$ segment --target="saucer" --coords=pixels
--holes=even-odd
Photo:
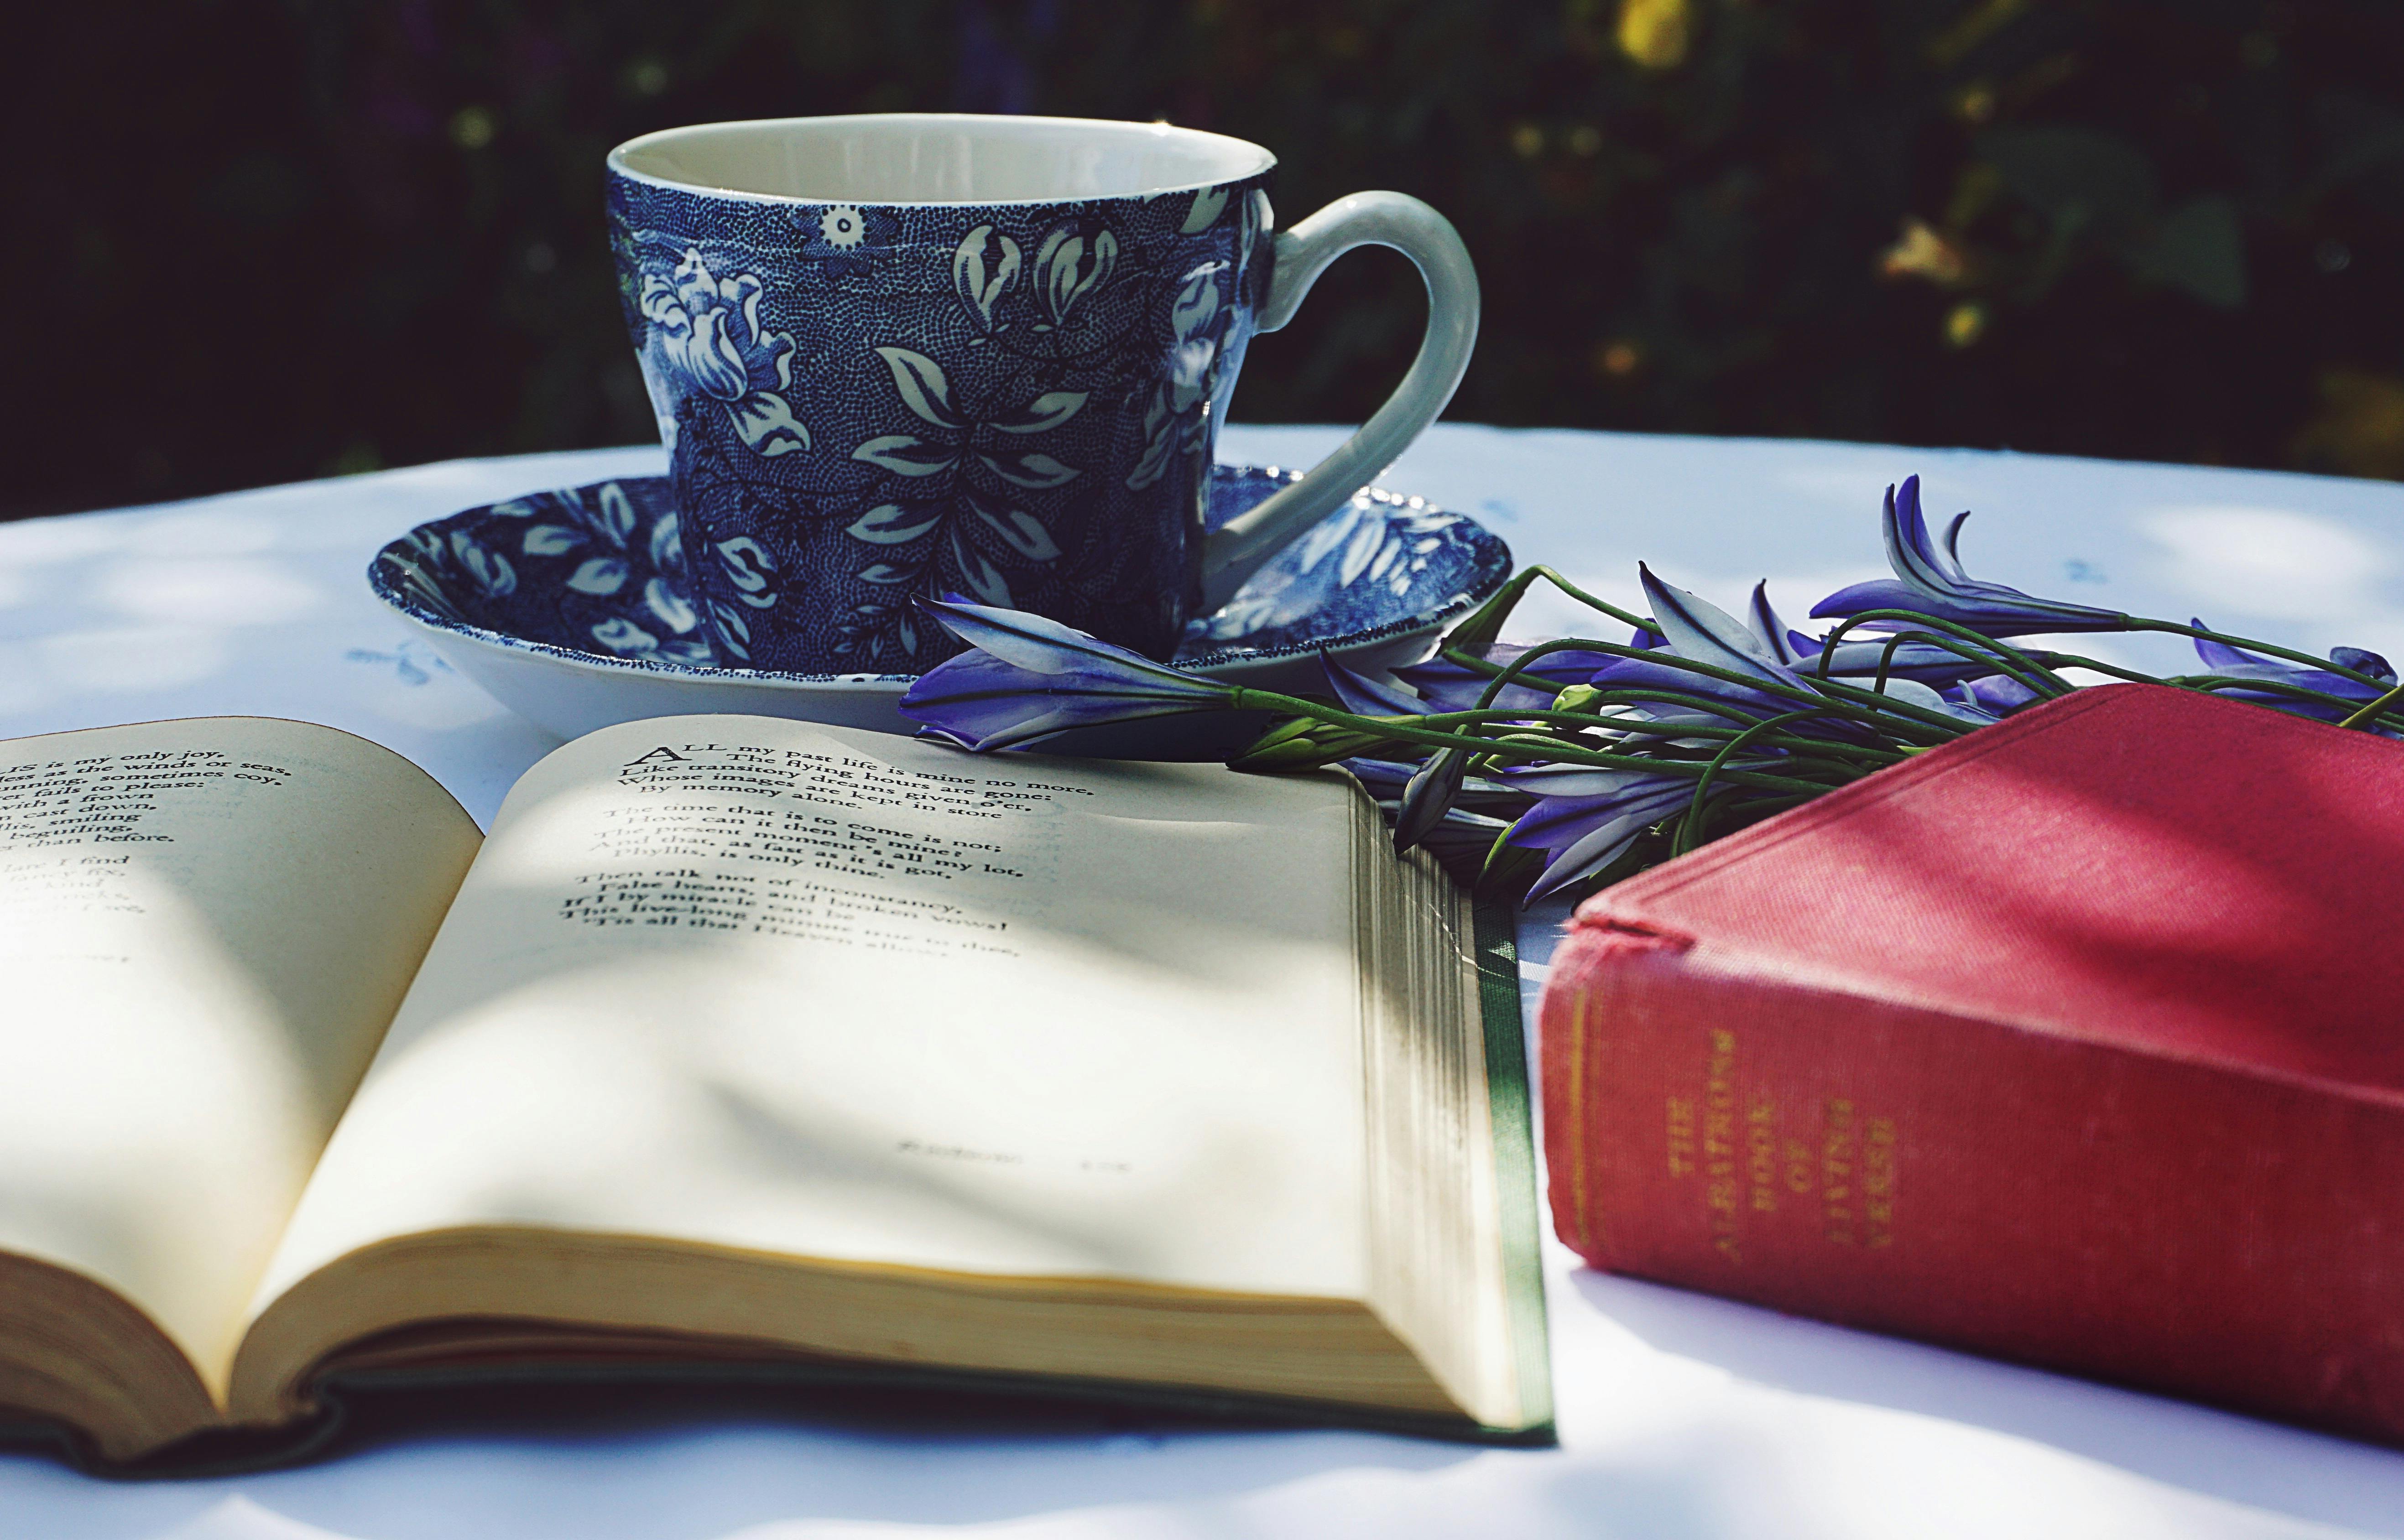
[[[511,709],[564,738],[629,720],[674,714],[734,713],[790,716],[905,733],[916,728],[897,708],[915,673],[806,674],[720,667],[706,624],[671,574],[682,565],[678,519],[667,478],[634,478],[542,493],[455,514],[418,527],[381,549],[368,572],[371,589],[458,670]],[[1174,662],[1202,674],[1270,689],[1318,689],[1321,649],[1366,673],[1418,659],[1444,626],[1490,595],[1511,573],[1505,544],[1469,517],[1379,489],[1365,489],[1287,548],[1219,610],[1190,622]],[[1217,466],[1205,525],[1215,529],[1302,475],[1276,467]]]

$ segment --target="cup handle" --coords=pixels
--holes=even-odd
[[[1363,244],[1388,245],[1410,257],[1427,284],[1430,303],[1427,327],[1419,351],[1398,388],[1355,434],[1306,475],[1214,532],[1204,542],[1201,605],[1206,613],[1223,606],[1249,577],[1288,543],[1373,480],[1443,411],[1465,372],[1475,343],[1481,306],[1474,263],[1451,223],[1427,203],[1407,195],[1377,190],[1340,198],[1276,237],[1270,290],[1256,322],[1256,331],[1277,331],[1288,323],[1321,273],[1338,257]]]

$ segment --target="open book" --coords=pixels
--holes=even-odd
[[[1544,1438],[1550,1420],[1516,985],[1479,969],[1468,907],[1432,863],[1394,857],[1370,799],[1344,776],[1250,777],[1209,767],[968,756],[895,737],[767,718],[694,715],[611,727],[552,753],[513,788],[486,838],[433,780],[388,751],[333,729],[272,719],[212,718],[72,732],[0,744],[0,1422],[65,1428],[101,1463],[190,1461],[194,1451],[295,1450],[363,1388],[433,1378],[758,1369],[929,1376],[1475,1436]]]

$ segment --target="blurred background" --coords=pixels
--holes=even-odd
[[[618,313],[600,215],[603,154],[635,133],[693,120],[908,108],[1161,118],[1260,141],[1281,158],[1277,205],[1287,223],[1343,191],[1392,187],[1448,213],[1475,254],[1488,298],[1480,351],[1450,416],[1502,423],[1955,444],[2404,478],[2404,7],[2388,0],[587,0],[546,5],[496,0],[89,0],[32,9],[13,24],[7,113],[15,163],[5,412],[14,451],[0,517],[146,501],[454,456],[642,441],[652,426]],[[1247,421],[1356,421],[1382,399],[1415,349],[1425,304],[1405,262],[1381,251],[1347,258],[1290,329],[1255,345],[1235,411]]]

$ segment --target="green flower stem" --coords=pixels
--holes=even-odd
[[[1469,728],[1498,724],[1518,725],[1533,722],[1586,728],[1597,727],[1668,739],[1728,737],[1758,734],[1761,724],[1755,719],[1731,716],[1730,721],[1743,725],[1724,727],[1678,723],[1654,723],[1636,718],[1600,718],[1584,712],[1530,709],[1491,708],[1480,711],[1435,714],[1413,718],[1377,719],[1414,721],[1423,726]],[[1846,757],[1856,746],[1780,733],[1762,740],[1765,745],[1837,760]],[[1892,750],[1860,744],[1860,753],[1883,764],[1896,762],[1905,756]],[[1548,743],[1575,740],[1545,739]],[[1648,702],[1657,698],[1638,697]],[[1825,715],[1817,711],[1803,715]]]
[[[2369,714],[2381,707],[2381,700],[2393,700],[2396,692],[2369,701],[2335,695],[2277,680],[2208,674],[2173,676],[2160,682],[2177,687],[2214,694],[2223,690],[2253,690],[2278,695],[2287,699],[2332,707],[2351,714],[2340,725],[2349,725],[2357,717],[2369,718]]]
[[[1941,712],[1917,706],[1906,701],[1832,679],[1821,681],[1822,687],[1840,699],[1866,702],[1883,702],[1881,710],[1908,720],[1894,727],[1908,725],[1922,730],[1936,729],[1940,735],[1936,742],[1948,742],[1971,729],[1974,725]]]
[[[1503,689],[1517,682],[1527,667],[1544,656],[1569,650],[1586,650],[1576,646],[1574,639],[1557,639],[1539,644],[1530,648],[1490,678],[1480,696],[1478,709],[1483,710],[1491,707]],[[1557,699],[1559,691],[1557,687],[1553,691]]]
[[[2150,684],[2161,684],[2169,682],[2165,678],[2131,670],[2079,655],[2047,650],[2031,654],[2052,669],[2072,668],[2084,669],[2128,682]]]
[[[1871,688],[1875,694],[1886,694],[1895,652],[1916,634],[1911,632],[1899,631],[1891,635],[1889,639],[1880,648],[1880,659]]]
[[[1567,713],[1591,726],[1612,730],[1646,730],[1669,736],[1687,735],[1679,724],[1653,724],[1643,718],[1603,715],[1586,708],[1590,704],[1652,706],[1670,706],[1717,716],[1740,728],[1759,718],[1716,697],[1657,687],[1629,687],[1600,690],[1586,687],[1590,691],[1584,703]],[[1495,714],[1530,719],[1542,714],[1530,708],[1492,708]],[[1531,685],[1522,681],[1522,687],[1541,690],[1548,688],[1541,681]],[[1552,690],[1557,701],[1562,690]],[[1699,731],[1723,730],[1696,728]]]
[[[1806,703],[1819,701],[1809,689],[1802,690],[1656,649],[1646,649],[1589,638],[1560,638],[1540,645],[1541,653],[1569,650],[1595,652],[1613,657],[1648,661]],[[1439,655],[1447,660],[1491,677],[1504,677],[1525,687],[1558,694],[1562,687],[1516,678],[1520,670],[1539,654],[1536,648],[1504,666],[1448,645]]]
[[[1791,779],[1815,780],[1827,788],[1852,783],[1884,766],[1830,759],[1783,756],[1775,761],[1775,771]],[[1559,743],[1559,740],[1532,735],[1505,735],[1489,741],[1496,744],[1514,748],[1524,747],[1539,751],[1539,757],[1544,757]],[[1648,766],[1700,767],[1708,764],[1710,756],[1694,754],[1646,759]]]
[[[2345,710],[2352,714],[2340,725],[2358,725],[2390,714],[2403,697],[2404,686],[2367,703],[2358,698],[2341,696],[2282,681],[2254,680],[2214,674],[2155,676],[2080,656],[2048,651],[2039,655],[2052,667],[2079,667],[2129,682],[2197,689],[2261,687],[2267,691]],[[2404,728],[2404,716],[2399,716],[2396,725]]]
[[[1828,695],[1796,687],[1653,649],[1642,649],[1589,638],[1562,638],[1542,645],[1548,651],[1577,650],[1643,660],[1737,685],[1801,705],[1824,706],[1830,703]],[[1899,714],[1917,722],[1959,728],[1958,721],[1886,697],[1830,683],[1829,689],[1866,703],[1858,709],[1837,714],[1874,726],[1886,727],[1890,715]],[[1441,654],[1447,660],[1491,675],[1508,674],[1533,659],[1533,649],[1506,668],[1448,645]],[[1536,683],[1523,687],[1550,690],[1557,695],[1560,687]]]
[[[1543,722],[1613,732],[1667,738],[1722,737],[1754,727],[1760,719],[1712,697],[1660,690],[1629,688],[1594,691],[1588,700],[1609,705],[1668,705],[1707,713],[1723,718],[1727,727],[1682,722],[1658,722],[1640,717],[1601,715],[1585,709],[1569,710],[1491,706],[1457,713],[1433,713],[1414,718],[1395,718],[1428,725],[1477,725],[1492,722]],[[1874,745],[1781,735],[1776,744],[1837,756],[1859,753],[1890,762],[1896,756],[1893,750]],[[1842,708],[1820,714],[1855,717],[1867,715]]]
[[[2123,630],[2174,634],[2218,642],[2242,650],[2278,658],[2338,675],[2383,690],[2389,689],[2392,682],[2348,668],[2329,659],[2272,645],[2201,628],[2144,617],[2126,617]]]
[[[1506,666],[1493,661],[1454,644],[1448,635],[1435,656],[1475,672],[1481,673],[1491,678],[1506,673]],[[1567,687],[1554,685],[1542,679],[1530,680],[1518,680],[1522,687],[1557,696]]]
[[[1699,834],[1707,798],[1716,778],[1730,758],[1759,735],[1796,721],[1823,715],[1818,709],[1787,713],[1765,719],[1754,728],[1740,733],[1718,750],[1698,779],[1689,807],[1671,845],[1672,855],[1683,854],[1694,848]]]
[[[1844,619],[1822,639],[1823,651],[1817,656],[1816,676],[1825,680],[1838,642],[1847,632],[1861,623],[1875,620],[1896,620],[1928,628],[1993,656],[1998,669],[2041,695],[2064,695],[2076,687],[2049,671],[2017,647],[1966,627],[1905,609],[1871,609]],[[1934,645],[1943,645],[1934,634],[1927,639]]]
[[[1518,848],[1508,845],[1509,838],[1516,820],[1499,831],[1481,863],[1477,881],[1481,885],[1492,876],[1498,864],[1504,860]]]
[[[1654,634],[1661,634],[1647,619],[1617,607],[1570,582],[1552,568],[1539,564],[1523,568],[1473,614],[1452,629],[1447,639],[1447,645],[1482,647],[1497,641],[1502,625],[1536,578],[1543,577],[1573,599],[1634,628]]]
[[[2011,678],[2041,695],[2048,693],[2041,686],[2044,679],[2059,679],[2048,660],[2053,655],[2015,651],[2037,665],[2034,674],[2023,675],[1993,651],[1992,642],[1987,648],[1975,647],[1950,635],[1923,631],[1896,632],[1882,650],[1882,665],[1901,642],[1917,641],[1984,666]],[[2067,690],[2076,688],[2066,681],[2060,681]]]
[[[1783,750],[1778,770],[1794,777],[1824,779],[1828,785],[1843,784],[1908,756],[1899,750],[1833,744],[1826,741],[1779,733],[1757,736],[1754,746]],[[1580,713],[1498,709],[1486,712],[1438,714],[1424,717],[1371,719],[1383,723],[1404,722],[1461,728],[1522,728],[1541,719],[1557,730],[1562,727],[1593,728],[1597,719]],[[1536,732],[1505,731],[1480,738],[1485,750],[1472,756],[1475,760],[1551,758],[1562,748],[1582,748],[1576,738]],[[1731,738],[1746,728],[1643,723],[1648,731],[1662,738]],[[1329,763],[1377,745],[1369,734],[1346,731],[1349,741],[1331,746],[1318,763]],[[1701,755],[1656,757],[1647,750],[1638,761],[1648,765],[1701,764]],[[1283,738],[1301,736],[1291,729],[1306,726],[1306,719],[1295,717],[1275,732]],[[1275,746],[1266,734],[1246,756]]]
[[[1759,741],[1760,746],[1836,762],[1865,762],[1873,768],[1900,761],[1906,755],[1899,748],[1782,733],[1770,734]],[[1745,719],[1738,726],[1710,726],[1689,723],[1655,722],[1633,718],[1603,718],[1603,725],[1614,732],[1675,741],[1686,739],[1725,740],[1747,729],[1757,719]]]
[[[1519,759],[1547,759],[1599,768],[1675,774],[1701,773],[1702,762],[1669,760],[1582,749],[1544,739],[1541,746],[1505,747],[1493,739],[1415,728],[1391,719],[1364,717],[1308,700],[1245,687],[1228,686],[1228,706],[1236,710],[1265,710],[1280,715],[1307,717],[1335,727],[1349,728],[1377,738],[1437,748],[1460,748],[1474,754]],[[1813,793],[1826,789],[1814,784],[1753,771],[1727,771],[1726,777],[1742,784],[1788,792]]]
[[[2338,724],[2341,728],[2347,728],[2368,726],[2388,708],[2404,700],[2404,684],[2400,684],[2377,699],[2365,704]]]

